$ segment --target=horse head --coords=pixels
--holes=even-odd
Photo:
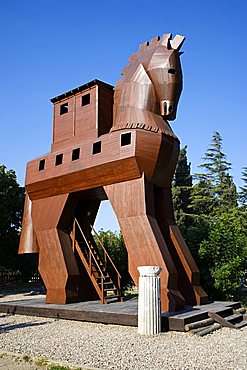
[[[177,35],[171,40],[172,34],[164,34],[161,38],[157,36],[150,41],[141,44],[138,52],[131,55],[129,59],[130,64],[122,70],[123,77],[118,82],[116,86],[114,98],[114,124],[123,123],[124,109],[133,112],[124,115],[126,120],[132,119],[139,120],[143,115],[138,114],[138,110],[147,111],[163,117],[164,120],[174,120],[176,117],[177,106],[182,89],[182,73],[180,61],[181,52],[179,51],[185,39],[183,36]]]

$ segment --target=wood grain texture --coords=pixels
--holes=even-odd
[[[32,253],[37,253],[39,252],[39,248],[36,236],[33,228],[32,213],[31,215],[32,209],[32,202],[29,197],[26,193],[25,200],[23,216],[22,225],[22,229],[20,237],[19,249],[18,252],[19,254]]]
[[[52,151],[61,150],[71,145],[71,141],[79,141],[95,140],[100,136],[106,133],[108,133],[112,125],[113,113],[113,86],[108,85],[96,80],[96,83],[90,82],[82,91],[79,87],[77,91],[75,88],[74,94],[68,93],[58,99],[54,103],[54,111],[53,134]],[[65,104],[68,104],[68,112],[64,114],[60,114],[61,106]],[[85,101],[88,103],[83,105],[83,99],[86,95],[90,95],[89,101]]]
[[[46,303],[63,303],[73,302],[78,300],[79,271],[76,262],[71,246],[71,241],[68,235],[63,231],[58,229],[58,225],[62,215],[62,213],[68,200],[69,195],[67,194],[38,200],[33,202],[32,217],[34,221],[34,228],[40,249],[39,252],[39,271],[46,287],[47,290]]]
[[[137,287],[139,276],[137,269],[138,266],[147,265],[159,266],[163,269],[160,275],[161,283],[161,302],[163,311],[177,309],[176,305],[171,308],[171,303],[168,298],[169,289],[177,291],[177,271],[171,257],[155,217],[154,203],[152,195],[152,184],[147,182],[144,175],[140,179],[118,184],[114,184],[104,187],[107,195],[112,205],[120,225],[128,252],[129,262],[129,271]],[[177,294],[182,299],[178,291]]]
[[[76,218],[85,237],[85,244],[93,236],[86,220],[88,217],[93,225],[101,200],[108,198],[113,206],[128,250],[129,270],[136,284],[138,284],[138,276],[137,267],[141,265],[156,265],[162,267],[161,280],[161,298],[163,310],[179,310],[186,304],[205,303],[208,298],[199,283],[199,271],[175,223],[171,193],[171,183],[179,155],[179,142],[168,121],[175,119],[179,99],[182,89],[182,73],[180,61],[180,49],[184,41],[184,36],[165,34],[141,45],[138,51],[130,56],[129,65],[123,68],[122,77],[117,83],[113,97],[113,87],[98,80],[93,81],[58,96],[50,101],[54,104],[53,125],[53,136],[51,152],[29,162],[26,171],[26,190],[29,197],[25,207],[20,247],[20,253],[39,250],[40,255],[39,268],[47,289],[47,303],[63,303],[79,299],[95,299],[95,286],[96,282],[92,280],[90,263],[86,265],[86,254],[81,253],[75,246],[77,236],[73,227]],[[83,249],[83,240],[76,244]],[[73,235],[73,248],[70,242]]]

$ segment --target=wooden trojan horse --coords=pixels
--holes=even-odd
[[[53,128],[53,139],[50,153],[33,160],[27,164],[26,177],[26,199],[19,253],[39,253],[39,270],[47,290],[46,303],[61,303],[61,304],[100,297],[104,304],[107,300],[107,290],[114,290],[116,296],[120,296],[119,278],[114,280],[110,275],[106,263],[110,258],[105,249],[100,256],[92,235],[93,226],[101,200],[109,199],[119,222],[128,253],[129,271],[136,285],[138,285],[138,266],[152,265],[161,267],[161,302],[163,311],[181,309],[186,304],[192,305],[206,303],[207,296],[200,286],[198,269],[175,222],[171,194],[171,182],[179,155],[179,140],[174,134],[168,122],[175,119],[178,101],[182,90],[182,74],[180,62],[180,49],[185,37],[177,35],[173,40],[170,34],[165,34],[162,38],[156,37],[149,43],[142,44],[138,52],[129,57],[130,64],[122,70],[123,77],[118,82],[113,96],[113,87],[100,81],[96,80],[61,95],[51,100],[54,105]],[[117,271],[114,264],[110,271]]]

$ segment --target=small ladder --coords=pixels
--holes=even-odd
[[[100,257],[98,249],[95,242],[93,242],[86,237],[77,219],[75,217],[74,222],[72,236],[72,247],[74,252],[76,250],[92,282],[97,293],[103,304],[109,303],[113,300],[123,301],[123,295],[122,295],[120,282],[121,280],[121,276],[99,237],[92,225],[91,226],[88,220],[87,220],[92,230],[97,238],[102,249],[104,263]],[[109,263],[115,271],[117,276],[117,283],[114,282],[109,273],[107,269],[107,263]],[[79,230],[79,236],[77,236]]]

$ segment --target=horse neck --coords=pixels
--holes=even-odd
[[[173,133],[169,125],[159,114],[159,103],[156,99],[154,89],[152,84],[139,84],[132,82],[125,82],[120,80],[115,90],[114,99],[114,117],[112,130],[115,130],[119,126],[123,128],[131,124],[135,125],[146,125],[146,127],[150,127]]]

